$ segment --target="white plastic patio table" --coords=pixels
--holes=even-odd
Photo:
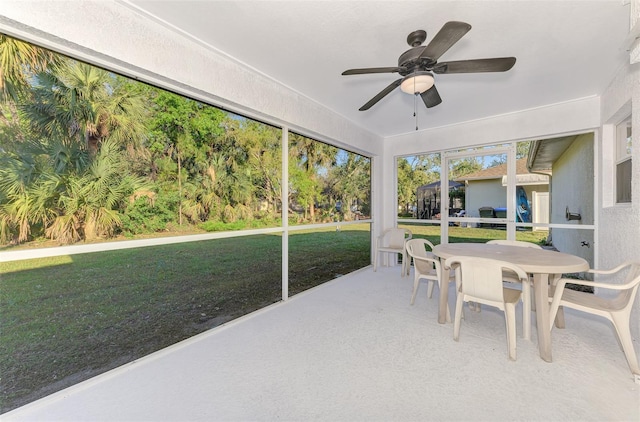
[[[552,362],[549,322],[548,283],[549,275],[587,271],[589,267],[588,262],[582,258],[572,255],[555,251],[504,245],[499,245],[479,243],[451,243],[436,245],[432,252],[442,260],[454,256],[471,256],[503,260],[520,266],[525,272],[533,274],[534,292],[536,311],[537,332],[540,357],[547,362]],[[446,323],[446,305],[448,301],[448,288],[440,288],[438,323]],[[441,286],[448,286],[448,271],[442,271],[443,279],[446,274],[447,280],[441,280]]]

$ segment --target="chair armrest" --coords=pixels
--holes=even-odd
[[[376,246],[384,246],[384,240],[388,233],[387,233],[388,231],[386,230],[376,238]]]
[[[635,262],[630,261],[626,261],[614,268],[608,270],[590,269],[586,272],[596,274],[613,274],[618,272],[622,269],[628,266],[635,264]]]
[[[434,259],[425,257],[420,257],[411,255],[414,260],[421,261],[428,263],[431,263],[437,266],[440,266],[440,262],[438,259]]]
[[[593,287],[602,288],[612,290],[624,290],[629,289],[630,285],[638,283],[638,280],[633,280],[630,282],[622,284],[612,283],[598,282],[594,282],[583,280],[562,278],[557,281],[556,288],[562,290],[567,283],[586,286]]]
[[[514,272],[522,282],[528,282],[529,278],[528,274],[524,272],[521,268],[513,264],[507,263],[506,262],[502,264],[503,271],[505,269],[506,269]]]

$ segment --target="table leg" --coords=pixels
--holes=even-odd
[[[441,275],[439,297],[439,302],[438,323],[443,324],[447,322],[448,308],[448,301],[449,279],[449,275],[450,273],[448,268],[445,268],[443,259],[441,259]]]
[[[537,332],[540,357],[547,362],[552,362],[551,345],[550,332],[548,292],[548,284],[549,274],[534,274],[534,292],[536,311]]]
[[[558,309],[555,320],[555,326],[562,329],[565,328],[565,324],[563,308],[561,305]],[[549,281],[551,285],[555,286],[557,283],[562,274],[557,274],[553,275],[549,275]]]

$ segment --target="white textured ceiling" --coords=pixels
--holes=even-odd
[[[414,97],[397,89],[367,111],[362,112],[357,109],[399,76],[395,74],[381,74],[342,76],[342,71],[352,68],[396,66],[399,55],[411,47],[406,43],[407,34],[418,29],[427,30],[427,44],[445,22],[455,20],[472,24],[472,30],[441,57],[439,62],[479,58],[515,56],[518,62],[506,73],[450,74],[435,75],[437,88],[444,102],[428,110],[418,97],[418,125],[420,129],[449,125],[601,94],[628,57],[625,42],[629,29],[629,3],[621,0],[583,1],[241,1],[130,0],[125,2],[182,31],[338,113],[360,126],[384,137],[415,131]]]

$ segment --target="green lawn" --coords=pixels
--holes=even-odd
[[[3,263],[0,267],[0,365],[0,412],[4,412],[108,370],[275,302],[281,299],[281,235],[256,235],[233,238]],[[319,230],[292,232],[289,238],[289,291],[292,295],[370,264],[370,239],[369,224],[342,226],[341,232],[331,228]],[[451,227],[452,241],[483,242],[491,238],[504,238],[504,231]],[[426,237],[439,244],[439,226],[410,226],[416,237]],[[539,241],[534,237],[524,240]]]
[[[466,242],[475,243],[483,243],[493,239],[506,239],[506,231],[502,229],[482,228],[475,228],[452,226],[448,227],[450,243]],[[406,228],[412,231],[413,237],[426,238],[435,245],[440,243],[440,231],[441,229],[439,225],[429,225],[410,223],[402,223],[400,220],[399,227]],[[516,232],[516,240],[525,241],[543,245],[549,233],[545,231],[539,231],[524,230]]]
[[[187,243],[3,263],[0,267],[0,367],[1,381],[0,391],[1,413],[182,340],[232,319],[281,300],[281,235],[257,235],[252,236]],[[369,224],[345,227],[339,233],[334,229],[294,232],[289,236],[290,294],[294,294],[369,264]]]

